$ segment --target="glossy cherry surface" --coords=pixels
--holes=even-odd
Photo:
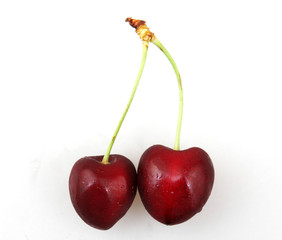
[[[123,217],[133,202],[136,192],[136,171],[134,166],[130,160],[123,156],[119,155],[110,155],[108,164],[103,164],[102,161],[103,156],[91,156],[82,158],[76,162],[71,171],[69,179],[69,188],[71,200],[74,207],[79,216],[88,224],[93,227],[103,230],[106,230],[110,228],[122,217]]]
[[[204,150],[195,147],[181,151],[176,151],[161,145],[154,145],[145,151],[140,160],[138,168],[138,189],[142,201],[146,209],[152,217],[162,223],[169,225],[178,224],[187,220],[200,211],[208,199],[212,190],[214,179],[214,170],[212,162],[209,156]]]

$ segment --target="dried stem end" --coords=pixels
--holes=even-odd
[[[141,20],[133,19],[129,17],[130,18],[126,18],[125,22],[129,22],[129,23],[132,27],[136,29],[136,32],[143,41],[152,41],[150,40],[154,37],[154,33],[151,32],[147,26],[145,21]]]

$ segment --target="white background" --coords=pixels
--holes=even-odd
[[[282,239],[281,221],[282,207],[282,137],[281,91],[282,73],[282,4],[280,0],[192,1],[71,1],[56,0],[42,1],[22,1],[6,0],[0,2],[0,190],[0,239],[54,240],[127,239],[230,239]],[[102,231],[89,227],[76,214],[70,202],[68,190],[68,178],[72,165],[83,156],[104,154],[119,119],[128,99],[139,68],[142,49],[141,41],[131,27],[123,21],[129,16],[146,20],[149,27],[170,52],[177,64],[183,80],[184,96],[184,110],[181,149],[198,146],[206,150],[213,160],[216,173],[215,184],[210,198],[202,212],[183,224],[168,227],[157,222],[146,212],[138,195],[126,215],[110,230]],[[151,44],[144,72],[132,106],[118,136],[112,152],[128,156],[137,167],[141,154],[150,146],[159,143],[173,148],[178,109],[178,92],[176,78],[170,64],[161,51]]]

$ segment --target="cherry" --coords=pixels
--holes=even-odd
[[[176,74],[179,91],[179,110],[174,150],[160,145],[154,145],[145,151],[140,160],[138,168],[138,189],[142,201],[146,209],[150,215],[160,222],[169,225],[182,223],[190,218],[200,211],[210,196],[214,180],[214,169],[211,159],[205,151],[199,148],[191,148],[186,150],[180,151],[180,138],[183,110],[183,94],[182,83],[179,71],[174,60],[166,49],[146,25],[145,21],[128,18],[126,19],[132,27],[136,28],[136,31],[142,40],[148,40],[157,46],[166,56],[170,62]]]
[[[195,147],[182,151],[178,151],[159,145],[154,145],[145,151],[140,160],[138,168],[138,189],[143,203],[146,209],[150,214],[154,218],[160,222],[169,225],[178,224],[187,220],[200,211],[208,199],[212,189],[214,178],[214,170],[212,162],[210,158],[206,152],[200,148]]]
[[[82,158],[75,163],[71,171],[69,179],[69,188],[71,200],[74,207],[79,216],[89,225],[97,229],[106,230],[112,227],[119,219],[123,217],[133,202],[136,192],[137,185],[136,180],[137,177],[135,168],[131,161],[122,155],[110,155],[111,150],[117,135],[130,106],[134,96],[144,68],[148,47],[148,41],[143,41],[143,48],[141,64],[130,98],[119,122],[106,152],[104,156],[92,156]]]
[[[71,171],[69,182],[69,189],[72,203],[79,216],[88,224],[93,227],[104,230],[111,228],[121,217],[123,217],[133,202],[136,192],[136,171],[134,166],[130,160],[123,156],[119,155],[110,155],[108,164],[103,164],[102,161],[103,156],[92,156],[82,158],[76,162]]]

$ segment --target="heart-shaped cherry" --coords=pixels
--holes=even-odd
[[[137,186],[136,179],[137,177],[135,167],[126,157],[119,155],[110,155],[111,150],[117,135],[130,106],[136,91],[144,68],[148,47],[148,41],[143,41],[143,50],[141,64],[129,101],[124,111],[112,138],[105,155],[103,156],[94,156],[82,158],[76,162],[71,171],[69,179],[69,189],[72,203],[79,216],[88,224],[93,227],[104,230],[111,228],[127,211],[131,205],[135,196]]]
[[[153,146],[146,150],[142,156],[138,168],[138,189],[143,203],[148,212],[157,220],[165,224],[170,225],[181,223],[187,220],[200,211],[206,202],[211,192],[214,179],[214,170],[212,162],[207,153],[203,150],[199,148],[191,148],[180,152],[180,138],[183,110],[183,92],[181,78],[177,67],[173,59],[169,53],[147,26],[145,21],[127,18],[130,25],[135,28],[137,33],[142,39],[147,38],[158,47],[166,56],[172,65],[177,77],[179,92],[179,112],[174,150],[160,145]]]
[[[88,224],[93,227],[104,230],[111,228],[121,217],[123,217],[133,202],[136,192],[136,171],[134,166],[130,160],[123,156],[119,155],[110,155],[108,164],[104,164],[101,162],[104,156],[91,156],[82,158],[76,162],[72,169],[69,180],[69,189],[72,203],[79,216]]]
[[[187,220],[200,211],[208,199],[211,192],[214,180],[214,169],[211,159],[205,151],[196,147],[181,151],[177,151],[160,145],[154,145],[145,151],[140,160],[138,168],[138,189],[143,203],[146,209],[150,214],[154,218],[160,222],[169,225],[178,224]]]

